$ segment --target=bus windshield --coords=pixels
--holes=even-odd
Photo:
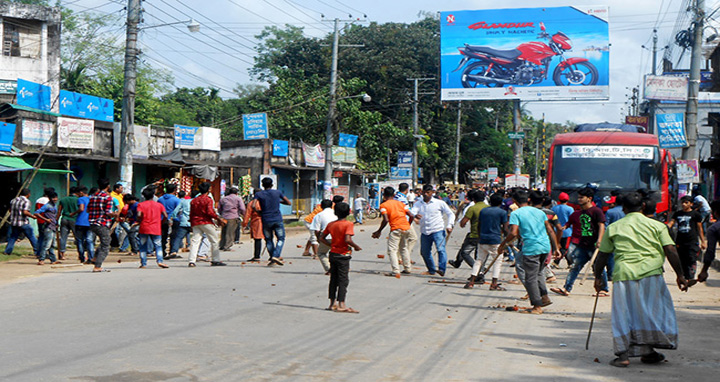
[[[599,189],[610,190],[633,190],[644,188],[651,190],[660,190],[661,176],[662,167],[658,148],[650,146],[563,145],[555,147],[553,155],[551,189],[556,190],[571,190],[580,188],[589,183],[597,184]]]

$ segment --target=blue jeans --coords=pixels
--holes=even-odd
[[[147,254],[150,253],[155,252],[156,260],[158,264],[163,263],[163,255],[162,248],[161,235],[139,234],[139,251],[141,263],[142,267],[147,265]]]
[[[171,244],[171,249],[170,253],[178,253],[179,250],[182,244],[182,240],[190,233],[192,232],[191,226],[177,226],[177,234],[173,236]]]
[[[14,245],[21,233],[24,233],[25,235],[31,243],[33,250],[36,251],[38,247],[38,244],[31,225],[30,224],[26,224],[22,226],[10,226],[8,241],[4,253],[9,255],[13,252]]]
[[[51,262],[56,262],[57,260],[53,250],[52,251],[52,246],[56,236],[55,230],[48,227],[48,226],[44,224],[39,226],[39,234],[37,249],[35,254],[37,259],[40,261],[43,261],[47,258]]]
[[[356,209],[354,212],[355,222],[361,224],[364,222],[362,221],[363,215],[363,210],[361,209]]]
[[[266,242],[266,247],[269,253],[273,258],[277,258],[281,257],[281,255],[285,239],[285,231],[284,226],[282,222],[277,222],[267,223],[263,222],[263,232]],[[276,243],[273,243],[273,234],[276,238]]]
[[[594,249],[588,249],[579,247],[575,244],[571,244],[568,250],[569,255],[573,258],[573,265],[568,274],[565,284],[565,290],[569,292],[571,291],[574,283],[582,269],[591,259]],[[602,290],[607,292],[609,290],[607,282],[607,274],[605,270],[603,270],[602,279],[603,277],[603,283]]]
[[[445,248],[446,240],[446,231],[442,230],[428,235],[422,234],[421,237],[421,255],[430,274],[435,274],[436,270],[443,273],[446,271],[447,255]],[[433,257],[431,252],[433,243],[434,243],[438,253],[438,267],[436,269]]]
[[[86,260],[91,261],[94,257],[94,234],[90,231],[89,226],[82,226],[76,225],[75,227],[77,235],[78,235],[77,240],[78,250],[79,256],[79,260],[84,262]],[[84,256],[85,252],[87,252],[87,258]]]

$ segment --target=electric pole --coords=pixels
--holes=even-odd
[[[125,57],[124,72],[124,79],[121,120],[120,136],[119,171],[120,181],[129,192],[133,192],[132,184],[133,182],[133,156],[132,156],[134,140],[134,115],[136,90],[137,62],[138,53],[137,46],[138,25],[141,18],[141,11],[140,0],[128,0],[127,13],[127,31]]]
[[[651,100],[649,105],[650,109],[650,113],[648,124],[648,133],[653,134],[655,133],[655,122],[656,104],[656,100]],[[653,29],[653,42],[652,55],[653,53],[652,62],[652,75],[656,75],[657,71],[657,42],[658,38],[657,33],[657,29]]]
[[[418,139],[422,138],[419,134],[419,116],[418,112],[419,96],[421,94],[434,94],[432,93],[419,93],[418,89],[419,81],[425,81],[436,80],[433,78],[407,78],[408,81],[414,81],[413,113],[413,152],[412,159],[413,157],[412,170],[412,184],[414,190],[417,186],[418,182],[418,160],[417,145]]]
[[[514,175],[520,175],[523,164],[523,139],[513,139],[512,142],[513,146],[514,158],[513,162],[514,170]],[[513,101],[513,130],[517,137],[522,131],[521,118],[520,101],[521,100],[517,99]]]
[[[704,0],[695,0],[695,20],[693,24],[693,42],[691,56],[690,71],[688,91],[688,99],[686,109],[686,123],[688,147],[682,149],[682,159],[697,159],[698,157],[696,150],[698,122],[698,99],[700,80],[700,67],[702,60],[702,53],[703,21],[705,16],[704,7]]]
[[[457,120],[456,135],[455,161],[454,174],[454,183],[455,185],[459,184],[458,178],[459,168],[460,143],[461,135],[461,128],[462,106],[462,101],[458,101],[458,106]]]

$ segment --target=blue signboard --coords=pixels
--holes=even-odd
[[[349,134],[340,133],[339,136],[338,146],[354,148],[357,144],[358,136]]]
[[[410,167],[396,167],[392,166],[391,169],[390,178],[393,179],[411,179],[412,177],[412,168]]]
[[[112,100],[84,94],[72,92],[64,90],[60,90],[59,107],[60,114],[76,117],[111,122],[113,122],[114,108],[114,103]]]
[[[289,142],[284,140],[273,140],[273,156],[283,157],[287,157],[289,152]]]
[[[20,105],[42,110],[49,111],[51,110],[51,88],[48,86],[18,78],[17,81],[17,90],[16,94],[17,104]]]
[[[412,166],[413,160],[413,155],[412,151],[399,151],[398,154],[398,166],[401,167]]]
[[[460,11],[442,12],[440,17],[441,47],[441,97],[442,101],[515,99],[532,100],[563,99],[609,99],[609,59],[608,6],[589,7],[562,7]]]
[[[687,147],[688,145],[686,138],[684,126],[684,113],[672,113],[668,114],[656,114],[656,123],[660,148],[670,148]]]
[[[257,113],[253,114],[243,114],[244,140],[256,139],[266,139],[269,137],[268,130],[267,117],[266,113]]]
[[[0,122],[0,151],[8,152],[12,150],[12,145],[14,141],[16,125],[11,123]]]
[[[196,127],[179,125],[175,124],[174,126],[175,138],[175,147],[177,148],[198,149],[202,148],[199,134],[198,134],[200,127]]]

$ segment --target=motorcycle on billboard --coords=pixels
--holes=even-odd
[[[539,39],[548,40],[547,44],[539,41],[525,42],[510,50],[500,50],[484,46],[476,46],[467,44],[463,47],[459,48],[462,58],[458,66],[453,72],[457,72],[464,67],[461,79],[463,87],[472,88],[480,86],[495,87],[507,85],[529,86],[547,79],[551,62],[555,56],[560,56],[560,61],[553,71],[552,80],[558,86],[596,85],[598,81],[598,70],[588,59],[579,57],[565,58],[563,53],[573,48],[570,38],[562,32],[558,31],[551,36],[546,30],[545,24],[540,22],[541,33],[537,35]]]

